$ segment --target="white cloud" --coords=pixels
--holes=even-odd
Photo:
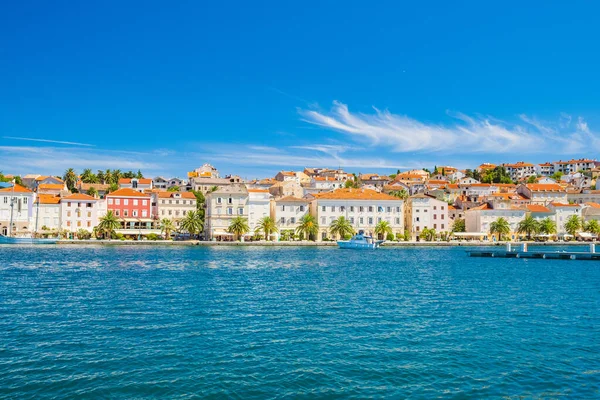
[[[491,117],[473,117],[460,113],[449,113],[457,122],[445,125],[419,121],[404,115],[393,114],[387,110],[382,111],[376,108],[370,114],[350,112],[346,104],[335,101],[332,108],[329,112],[310,110],[300,110],[303,120],[311,124],[346,134],[371,146],[388,148],[390,151],[403,153],[412,152],[437,152],[446,154],[475,153],[500,154],[512,153],[525,154],[546,152],[550,151],[556,153],[580,151],[588,148],[590,138],[584,140],[574,132],[559,132],[560,123],[555,127],[547,125],[525,115],[519,117],[527,126],[506,123]],[[597,136],[592,135],[582,118],[578,124],[578,131],[590,133],[595,141]]]
[[[577,130],[586,133],[590,133],[590,131],[587,122],[581,117],[579,117],[578,120],[576,127],[577,127]]]
[[[19,137],[3,136],[3,139],[18,140],[25,141],[40,142],[45,143],[60,144],[71,145],[80,146],[91,147],[95,147],[95,145],[91,144],[81,143],[75,142],[63,141],[44,139],[29,138],[23,137]]]

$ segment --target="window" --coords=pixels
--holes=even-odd
[[[377,220],[378,223],[382,221],[382,218],[380,217],[378,217]]]
[[[67,202],[67,207],[71,207],[71,202]]]
[[[149,215],[147,215],[147,210],[142,210],[142,217],[145,218]]]
[[[129,204],[128,199],[124,199],[124,200],[123,204],[126,205],[128,205]]]
[[[437,218],[437,214],[434,214],[433,217],[434,220],[438,219]]]
[[[116,205],[120,205],[120,199],[115,199],[115,203]]]
[[[418,217],[416,217],[416,222],[419,222],[420,220],[420,218]]]
[[[295,222],[295,217],[291,217],[290,219],[290,223],[295,224],[296,220]]]
[[[433,225],[434,229],[437,229],[437,224],[435,224]]]
[[[87,221],[87,226],[88,228],[91,227],[91,221]]]
[[[161,215],[163,215],[164,217],[165,213],[165,210],[163,210],[165,209],[161,210]]]
[[[147,205],[147,200],[142,200],[142,205],[145,206]]]
[[[437,208],[438,207],[434,205],[433,208],[433,210],[436,210]]]
[[[135,217],[139,216],[138,215],[138,214],[137,210],[133,210],[132,212],[132,216]]]
[[[220,198],[217,198],[217,204],[222,204],[222,198],[218,197]]]
[[[227,210],[227,215],[233,215],[233,209],[232,207],[228,207]]]
[[[80,227],[81,227],[81,221],[77,221],[77,226]]]
[[[305,207],[306,206],[303,205],[299,206],[299,210],[300,212],[304,212],[305,211]]]
[[[391,209],[392,211],[391,207],[387,207],[387,213],[391,213]]]
[[[445,229],[445,225],[443,224],[441,224],[441,229]]]
[[[442,209],[440,210],[444,210],[444,206],[439,207]]]
[[[361,224],[361,226],[364,222],[364,218],[363,217],[359,217],[359,224]]]
[[[171,216],[172,214],[172,210],[168,210],[168,215]]]
[[[67,221],[67,227],[70,227],[71,225],[71,221]]]
[[[350,210],[348,211],[353,212],[354,212],[354,206],[350,206]]]
[[[371,217],[368,218],[368,223],[369,225],[373,225],[373,218]]]
[[[331,211],[334,212],[335,212],[335,206],[331,206]]]
[[[385,209],[381,206],[378,206],[377,210],[379,211],[377,212],[383,212],[384,210]]]
[[[119,210],[115,210],[115,214],[117,217],[120,216],[120,211]]]
[[[444,214],[441,214],[441,218],[439,218],[443,220],[444,218]]]
[[[322,206],[322,211],[325,212],[326,210],[326,206]]]
[[[280,222],[281,224],[285,224],[285,217],[281,217]]]
[[[285,211],[285,205],[282,205],[281,208],[282,211]]]
[[[416,209],[415,212],[420,212],[420,209]]]
[[[400,218],[396,217],[395,220],[395,224],[398,225],[400,224]]]
[[[396,207],[396,213],[400,213],[400,207]]]
[[[124,210],[123,212],[123,216],[126,217],[128,217],[128,210]]]
[[[369,206],[368,209],[369,212],[373,212],[373,206]]]
[[[87,212],[87,217],[90,218],[91,218],[91,212]]]
[[[321,224],[325,225],[326,223],[326,217],[321,217]]]
[[[71,211],[67,211],[67,217],[71,217]]]
[[[243,215],[244,213],[244,209],[243,207],[239,207],[238,210],[238,215]]]
[[[359,206],[359,212],[364,212],[364,207],[363,206]]]
[[[169,204],[172,204],[172,200],[169,200]]]
[[[350,217],[349,219],[351,224],[354,224],[354,217]]]
[[[23,199],[23,204],[28,204],[28,199],[29,198],[25,197]]]
[[[231,198],[232,197],[228,198],[228,204],[232,204],[233,203],[233,199]]]
[[[136,199],[133,200],[133,205],[136,206],[138,205],[138,200]]]

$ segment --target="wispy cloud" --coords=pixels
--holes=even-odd
[[[513,124],[501,121],[491,117],[474,117],[460,113],[448,113],[456,122],[449,124],[437,124],[420,121],[404,115],[394,114],[387,110],[374,109],[373,113],[365,113],[351,112],[346,104],[335,101],[330,111],[300,110],[301,118],[309,124],[349,135],[354,139],[375,147],[384,147],[394,152],[437,152],[446,154],[473,153],[500,154],[512,153],[525,154],[549,152],[560,153],[582,151],[588,149],[591,141],[597,142],[598,136],[592,133],[584,120],[580,118],[575,133],[568,128],[561,129],[561,123],[557,123],[555,127],[546,125],[533,118],[523,115],[519,117],[526,125]],[[580,133],[589,134],[584,139]],[[562,125],[566,122],[563,117]]]
[[[92,144],[80,143],[76,142],[62,141],[46,139],[41,139],[21,137],[3,136],[3,139],[19,140],[24,141],[38,142],[56,144],[60,144],[80,146],[89,147],[94,147],[96,146]]]

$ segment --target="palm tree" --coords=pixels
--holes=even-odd
[[[409,197],[408,193],[406,190],[402,189],[403,190],[398,190],[392,191],[389,193],[390,195],[396,197],[400,199],[405,200]]]
[[[242,235],[246,233],[250,230],[247,219],[240,216],[236,216],[231,222],[228,228],[228,233],[233,233],[236,241]]]
[[[165,232],[165,238],[166,240],[170,240],[170,233],[176,229],[172,220],[167,218],[165,218],[161,220],[161,232]]]
[[[427,241],[433,241],[437,235],[437,233],[435,229],[424,228],[420,235],[421,238]]]
[[[274,220],[270,217],[266,216],[260,220],[256,229],[255,232],[260,232],[261,230],[264,234],[266,240],[269,240],[270,236],[271,233],[275,233],[279,231]]]
[[[72,190],[75,186],[77,182],[77,175],[73,168],[68,168],[65,172],[63,179],[69,190]]]
[[[388,221],[382,220],[376,224],[374,231],[377,236],[382,235],[383,240],[384,239],[389,235],[393,235],[393,231]]]
[[[85,168],[80,178],[83,183],[97,183],[98,178],[97,177],[92,171],[91,169],[87,168]]]
[[[112,183],[117,184],[118,184],[119,178],[120,180],[123,176],[123,175],[120,169],[117,169],[112,172]]]
[[[111,239],[113,231],[120,228],[121,226],[119,219],[114,215],[113,211],[108,211],[106,215],[100,218],[100,222],[98,225],[98,231],[108,235],[108,238]]]
[[[597,220],[590,220],[590,221],[586,223],[584,229],[585,231],[593,234],[596,235],[600,234],[600,225]]]
[[[281,240],[284,241],[288,241],[292,239],[294,235],[294,231],[292,230],[282,230],[281,233]]]
[[[539,232],[540,232],[547,235],[551,235],[556,234],[557,231],[555,222],[549,218],[546,218],[539,222]]]
[[[106,182],[106,177],[104,171],[100,170],[98,170],[96,175],[98,183],[105,184]]]
[[[299,221],[299,225],[296,229],[296,233],[310,239],[311,237],[315,238],[319,231],[319,226],[315,217],[309,214],[305,214]]]
[[[510,226],[508,222],[505,218],[501,217],[495,221],[490,224],[490,234],[494,235],[495,234],[499,235],[498,236],[498,241],[500,241],[502,237],[502,236],[507,235],[510,233]]]
[[[189,211],[184,218],[180,223],[180,228],[185,231],[187,231],[190,235],[194,236],[195,235],[199,235],[203,228],[203,222],[200,213],[197,211]]]
[[[576,215],[571,215],[567,220],[564,227],[568,234],[575,236],[577,233],[582,227],[582,222],[580,218]]]
[[[108,190],[109,194],[111,192],[117,191],[119,188],[118,184],[114,183],[111,183],[109,186]]]
[[[98,196],[98,192],[94,187],[90,187],[87,192],[88,195],[91,196],[96,197]]]
[[[339,235],[342,239],[349,235],[351,235],[355,232],[350,222],[345,218],[345,217],[341,216],[335,220],[330,224],[329,229],[330,232],[334,237]]]
[[[517,229],[518,233],[525,233],[528,239],[531,239],[531,235],[540,231],[538,220],[537,222],[534,217],[528,214],[523,220],[519,222]]]

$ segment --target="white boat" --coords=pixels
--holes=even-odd
[[[59,239],[55,238],[44,238],[22,237],[13,237],[5,236],[0,234],[0,244],[53,244],[57,243]]]
[[[357,235],[355,235],[349,240],[343,240],[337,241],[338,245],[341,249],[375,249],[379,247],[385,240],[375,240],[373,237],[365,235],[361,230]]]

